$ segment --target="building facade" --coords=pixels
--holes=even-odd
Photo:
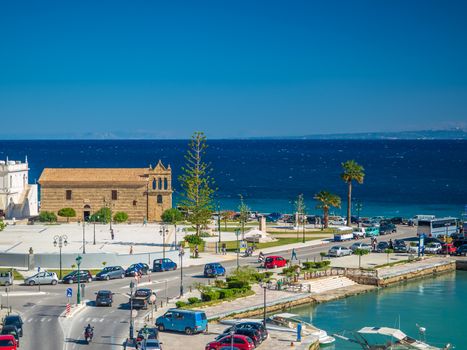
[[[4,217],[7,219],[22,219],[38,215],[38,192],[36,184],[28,184],[29,180],[28,176],[29,170],[28,163],[26,158],[25,162],[8,160],[8,158],[5,160],[0,160],[0,218]]]
[[[172,207],[172,179],[170,166],[165,167],[160,160],[156,167],[140,168],[47,168],[42,172],[39,182],[41,189],[40,211],[58,212],[61,208],[73,208],[78,216],[69,220],[86,220],[94,213],[104,207],[110,208],[113,214],[122,211],[128,214],[130,222],[160,221],[163,212]],[[58,220],[66,221],[65,217]]]

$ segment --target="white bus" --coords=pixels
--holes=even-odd
[[[448,237],[452,234],[457,233],[457,218],[451,217],[443,217],[445,218],[423,219],[418,219],[417,234],[419,235],[423,233],[428,237],[443,237],[447,235]]]

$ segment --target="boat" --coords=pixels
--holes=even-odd
[[[299,316],[294,314],[288,313],[279,313],[281,314],[276,314],[268,318],[268,328],[272,329],[274,328],[270,327],[275,325],[277,330],[280,330],[280,328],[285,328],[296,332],[298,324],[302,324],[302,335],[304,336],[311,335],[317,337],[319,341],[321,347],[333,344],[335,342],[335,338],[328,335],[326,331],[318,328],[311,324],[299,319]]]
[[[358,344],[365,350],[411,350],[415,349],[432,350],[445,350],[452,349],[452,345],[448,344],[442,348],[432,346],[420,340],[417,340],[408,336],[399,329],[384,327],[364,327],[358,331],[353,333],[353,339],[339,334],[333,334],[334,337]],[[374,338],[378,338],[378,342],[372,342],[369,338],[373,336],[377,336]],[[426,331],[423,327],[419,327],[421,335]]]

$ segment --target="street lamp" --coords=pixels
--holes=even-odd
[[[98,215],[94,217],[94,230],[93,241],[93,245],[96,245],[96,221],[99,220],[99,215]]]
[[[217,205],[218,219],[218,249],[219,253],[221,249],[220,244],[221,246],[221,219],[220,206],[219,201]]]
[[[68,242],[67,241],[67,236],[65,235],[56,235],[54,238],[54,243],[53,241],[54,247],[59,247],[59,276],[61,280],[62,278],[62,250],[63,246],[66,246]]]
[[[239,268],[239,255],[240,251],[239,242],[240,229],[238,227],[235,231],[236,236],[237,240],[237,271]]]
[[[182,297],[184,292],[183,281],[183,257],[185,253],[184,252],[184,248],[180,245],[179,251],[180,263],[180,297]]]
[[[77,264],[78,269],[77,278],[77,304],[80,304],[81,302],[80,285],[80,266],[82,258],[79,254],[75,260]]]
[[[83,222],[83,243],[82,254],[86,254],[85,245],[86,244],[85,239],[85,226],[86,222],[84,220]]]
[[[165,224],[163,225],[161,225],[159,232],[163,237],[163,258],[165,258],[165,250],[166,234],[170,233]]]
[[[267,284],[263,282],[262,285],[262,287],[264,291],[263,311],[263,325],[266,330],[266,306]]]
[[[133,296],[133,292],[135,285],[133,281],[131,281],[130,284],[130,320],[129,333],[129,337],[132,341],[134,337],[133,314],[133,301],[132,303]]]

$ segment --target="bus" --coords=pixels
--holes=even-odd
[[[452,234],[457,233],[457,223],[458,219],[453,217],[443,217],[445,218],[423,219],[418,220],[417,235],[424,234],[428,237],[439,237],[444,238],[447,234],[448,238]]]

